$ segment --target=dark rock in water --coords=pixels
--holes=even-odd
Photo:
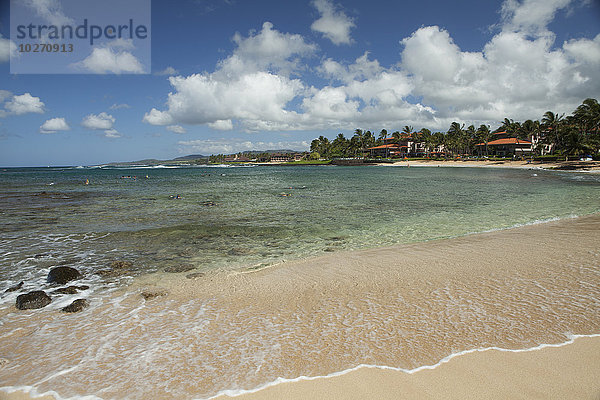
[[[84,299],[78,299],[76,300],[75,300],[69,305],[61,309],[61,311],[68,313],[72,313],[79,312],[88,307],[90,305],[89,304],[88,300]]]
[[[33,291],[28,293],[19,295],[16,300],[16,307],[21,310],[34,309],[42,308],[51,303],[51,298],[43,291]]]
[[[50,256],[50,254],[48,253],[38,253],[40,254],[35,254],[34,257],[36,259],[42,258]]]
[[[20,289],[24,284],[24,282],[22,280],[20,283],[7,289],[6,289],[4,293],[7,293],[16,291]]]
[[[183,265],[170,266],[165,268],[164,271],[168,273],[180,273],[189,271],[195,269],[195,266],[191,264],[181,264]]]
[[[159,297],[165,296],[169,293],[163,290],[148,290],[146,291],[141,292],[141,296],[146,300],[150,300]]]
[[[56,267],[50,270],[47,279],[49,283],[61,284],[61,285],[66,283],[70,281],[80,279],[82,276],[80,272],[74,268],[70,267],[60,266],[62,267]]]
[[[187,280],[188,279],[196,279],[201,278],[205,276],[205,273],[201,272],[195,272],[197,273],[193,273],[186,275]]]
[[[130,269],[134,266],[133,265],[131,262],[127,261],[113,261],[110,266],[110,268],[114,270],[117,269],[121,269],[119,270],[126,269]]]
[[[59,294],[75,294],[81,291],[89,289],[89,286],[83,285],[81,286],[70,286],[54,290],[52,293]]]

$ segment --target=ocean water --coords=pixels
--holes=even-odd
[[[453,355],[494,346],[516,350],[564,342],[575,335],[600,334],[600,280],[597,223],[581,223],[567,232],[547,231],[531,245],[528,235],[502,237],[512,241],[508,251],[500,251],[476,235],[461,245],[433,250],[418,243],[600,213],[600,175],[523,169],[360,167],[264,167],[110,168],[36,168],[0,170],[0,381],[5,391],[20,387],[33,394],[54,391],[63,399],[92,395],[101,398],[209,398],[219,393],[237,393],[284,380],[333,374],[367,364],[413,371]],[[74,295],[53,295],[53,303],[41,310],[17,311],[14,307],[16,295],[33,289],[55,290],[45,282],[50,267],[67,264],[81,271],[88,289]],[[417,247],[407,249],[393,271],[380,266],[390,261],[376,252],[353,262],[344,261],[352,251],[412,243]],[[465,254],[504,269],[478,275],[447,275]],[[286,261],[321,256],[322,265],[299,264],[300,268],[279,270],[263,275],[244,274]],[[91,308],[71,316],[58,310],[81,297],[89,299]],[[133,268],[118,276],[102,274],[116,259],[132,262]],[[145,301],[139,291],[166,288],[169,295]],[[163,270],[184,265],[191,271],[170,275]],[[22,290],[4,294],[4,289],[24,281]],[[189,280],[186,273],[203,272],[207,279]],[[418,278],[401,274],[405,264]],[[362,271],[361,262],[373,270]]]
[[[600,176],[527,170],[456,168],[341,167],[318,166],[314,167],[221,167],[125,169],[109,168],[48,168],[8,169],[0,172],[0,279],[12,283],[43,280],[49,266],[63,264],[91,273],[109,266],[113,260],[132,261],[135,274],[158,271],[170,266],[190,265],[199,270],[257,268],[286,260],[308,257],[339,250],[351,250],[451,237],[549,220],[600,212]]]

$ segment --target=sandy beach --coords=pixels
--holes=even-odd
[[[413,373],[364,367],[340,376],[283,383],[234,398],[242,400],[303,399],[390,399],[457,399],[581,399],[597,400],[600,395],[600,337],[576,338],[572,344],[523,352],[512,352],[489,350],[457,356],[433,369],[424,369]],[[217,399],[223,400],[231,397],[222,396]]]
[[[387,400],[408,399],[528,399],[537,398],[561,400],[565,399],[596,400],[600,397],[600,370],[598,366],[600,358],[600,337],[581,337],[566,345],[522,352],[511,352],[491,350],[469,353],[455,357],[432,369],[424,369],[414,373],[366,367],[335,377],[300,380],[273,385],[258,391],[238,396],[218,396],[220,400],[234,398],[242,400],[305,399],[346,399],[350,400],[377,399]],[[0,400],[26,400],[34,398],[23,392],[18,391],[11,393],[0,392]],[[35,398],[41,400],[55,400],[53,396],[43,395]]]
[[[0,371],[0,379],[9,387],[36,384],[38,394],[54,391],[66,398],[82,394],[97,394],[103,398],[193,399],[211,397],[218,393],[237,393],[258,388],[279,378],[294,379],[303,376],[328,376],[363,364],[393,367],[408,370],[435,364],[453,354],[488,347],[516,350],[534,348],[542,344],[564,344],[571,335],[591,335],[600,332],[599,308],[600,216],[594,215],[448,239],[365,250],[338,252],[315,258],[288,262],[260,270],[226,271],[191,280],[177,274],[146,274],[84,314],[70,316],[70,324],[63,324],[61,315],[34,312],[24,320],[15,314],[5,315],[4,336],[7,363]],[[599,339],[577,339],[573,345],[521,353],[488,351],[455,357],[432,371],[426,370],[410,375],[397,371],[363,369],[335,378],[279,385],[252,395],[274,398],[398,398],[400,393],[412,398],[597,398]],[[35,370],[28,363],[31,354],[38,355]],[[47,329],[23,328],[24,321]]]
[[[388,166],[433,167],[443,167],[498,168],[538,169],[555,170],[573,171],[595,173],[600,173],[600,162],[596,161],[563,161],[541,162],[537,161],[529,162],[526,160],[504,160],[500,161],[482,160],[433,160],[426,160],[396,161],[393,163],[382,163],[377,165]]]

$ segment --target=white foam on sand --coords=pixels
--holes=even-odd
[[[548,348],[559,348],[573,343],[577,338],[583,338],[600,337],[600,334],[578,335],[570,335],[565,336],[569,339],[564,342],[555,344],[541,344],[532,348],[518,349],[509,349],[492,346],[494,347],[479,348],[462,351],[448,355],[435,364],[422,366],[411,369],[407,369],[388,366],[363,364],[342,371],[336,372],[323,376],[302,376],[295,378],[285,378],[279,377],[273,381],[252,389],[224,390],[211,397],[203,399],[199,398],[194,400],[209,400],[216,399],[223,396],[232,397],[237,397],[246,394],[255,393],[273,386],[285,383],[291,383],[303,381],[312,381],[322,379],[334,378],[340,376],[365,368],[388,370],[412,374],[425,370],[432,370],[452,360],[453,358],[472,353],[484,352],[492,350],[514,353],[518,353],[536,351]]]
[[[492,346],[494,347],[479,348],[461,351],[448,355],[435,364],[422,366],[411,369],[407,369],[381,365],[361,364],[352,368],[322,376],[302,376],[295,378],[285,378],[279,377],[275,380],[251,389],[222,390],[213,396],[206,398],[198,398],[194,400],[210,400],[225,396],[230,397],[236,397],[247,394],[255,393],[273,386],[285,383],[291,383],[303,381],[311,381],[338,377],[358,370],[364,368],[388,370],[412,374],[425,370],[432,370],[440,366],[449,362],[454,358],[473,353],[485,352],[492,350],[513,353],[519,353],[536,351],[548,348],[559,348],[574,343],[577,338],[587,338],[600,337],[600,334],[578,335],[574,335],[568,334],[565,342],[553,344],[541,344],[534,347],[522,349],[509,349]],[[54,391],[38,392],[35,386],[7,386],[5,387],[0,387],[0,391],[7,394],[18,393],[23,393],[33,399],[51,396],[57,400],[104,400],[96,395],[80,395],[69,397],[63,397]],[[55,377],[71,372],[77,368],[77,365],[69,368],[62,370],[40,381],[35,385],[38,385]]]

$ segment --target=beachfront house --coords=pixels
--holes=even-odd
[[[285,154],[277,153],[275,153],[271,155],[270,161],[273,162],[289,162],[290,160],[290,159],[289,155]]]
[[[406,154],[406,150],[402,148],[399,144],[391,143],[382,145],[368,148],[366,149],[367,153],[370,157],[374,157],[393,158],[400,157],[404,154]]]
[[[532,154],[534,146],[532,142],[527,140],[519,139],[515,137],[512,137],[505,131],[494,133],[493,139],[487,143],[487,154],[501,157],[512,156],[526,156]],[[485,154],[486,143],[478,143],[477,145],[479,154]]]
[[[390,137],[383,140],[384,144],[383,145],[371,147],[366,149],[367,153],[370,157],[399,158],[400,157],[420,157],[425,155],[426,151],[425,144],[421,141],[414,138],[422,134],[418,132],[410,134],[402,133],[399,138]]]
[[[303,153],[295,153],[293,156],[293,161],[300,161],[306,158],[307,157],[309,153],[305,152]]]

